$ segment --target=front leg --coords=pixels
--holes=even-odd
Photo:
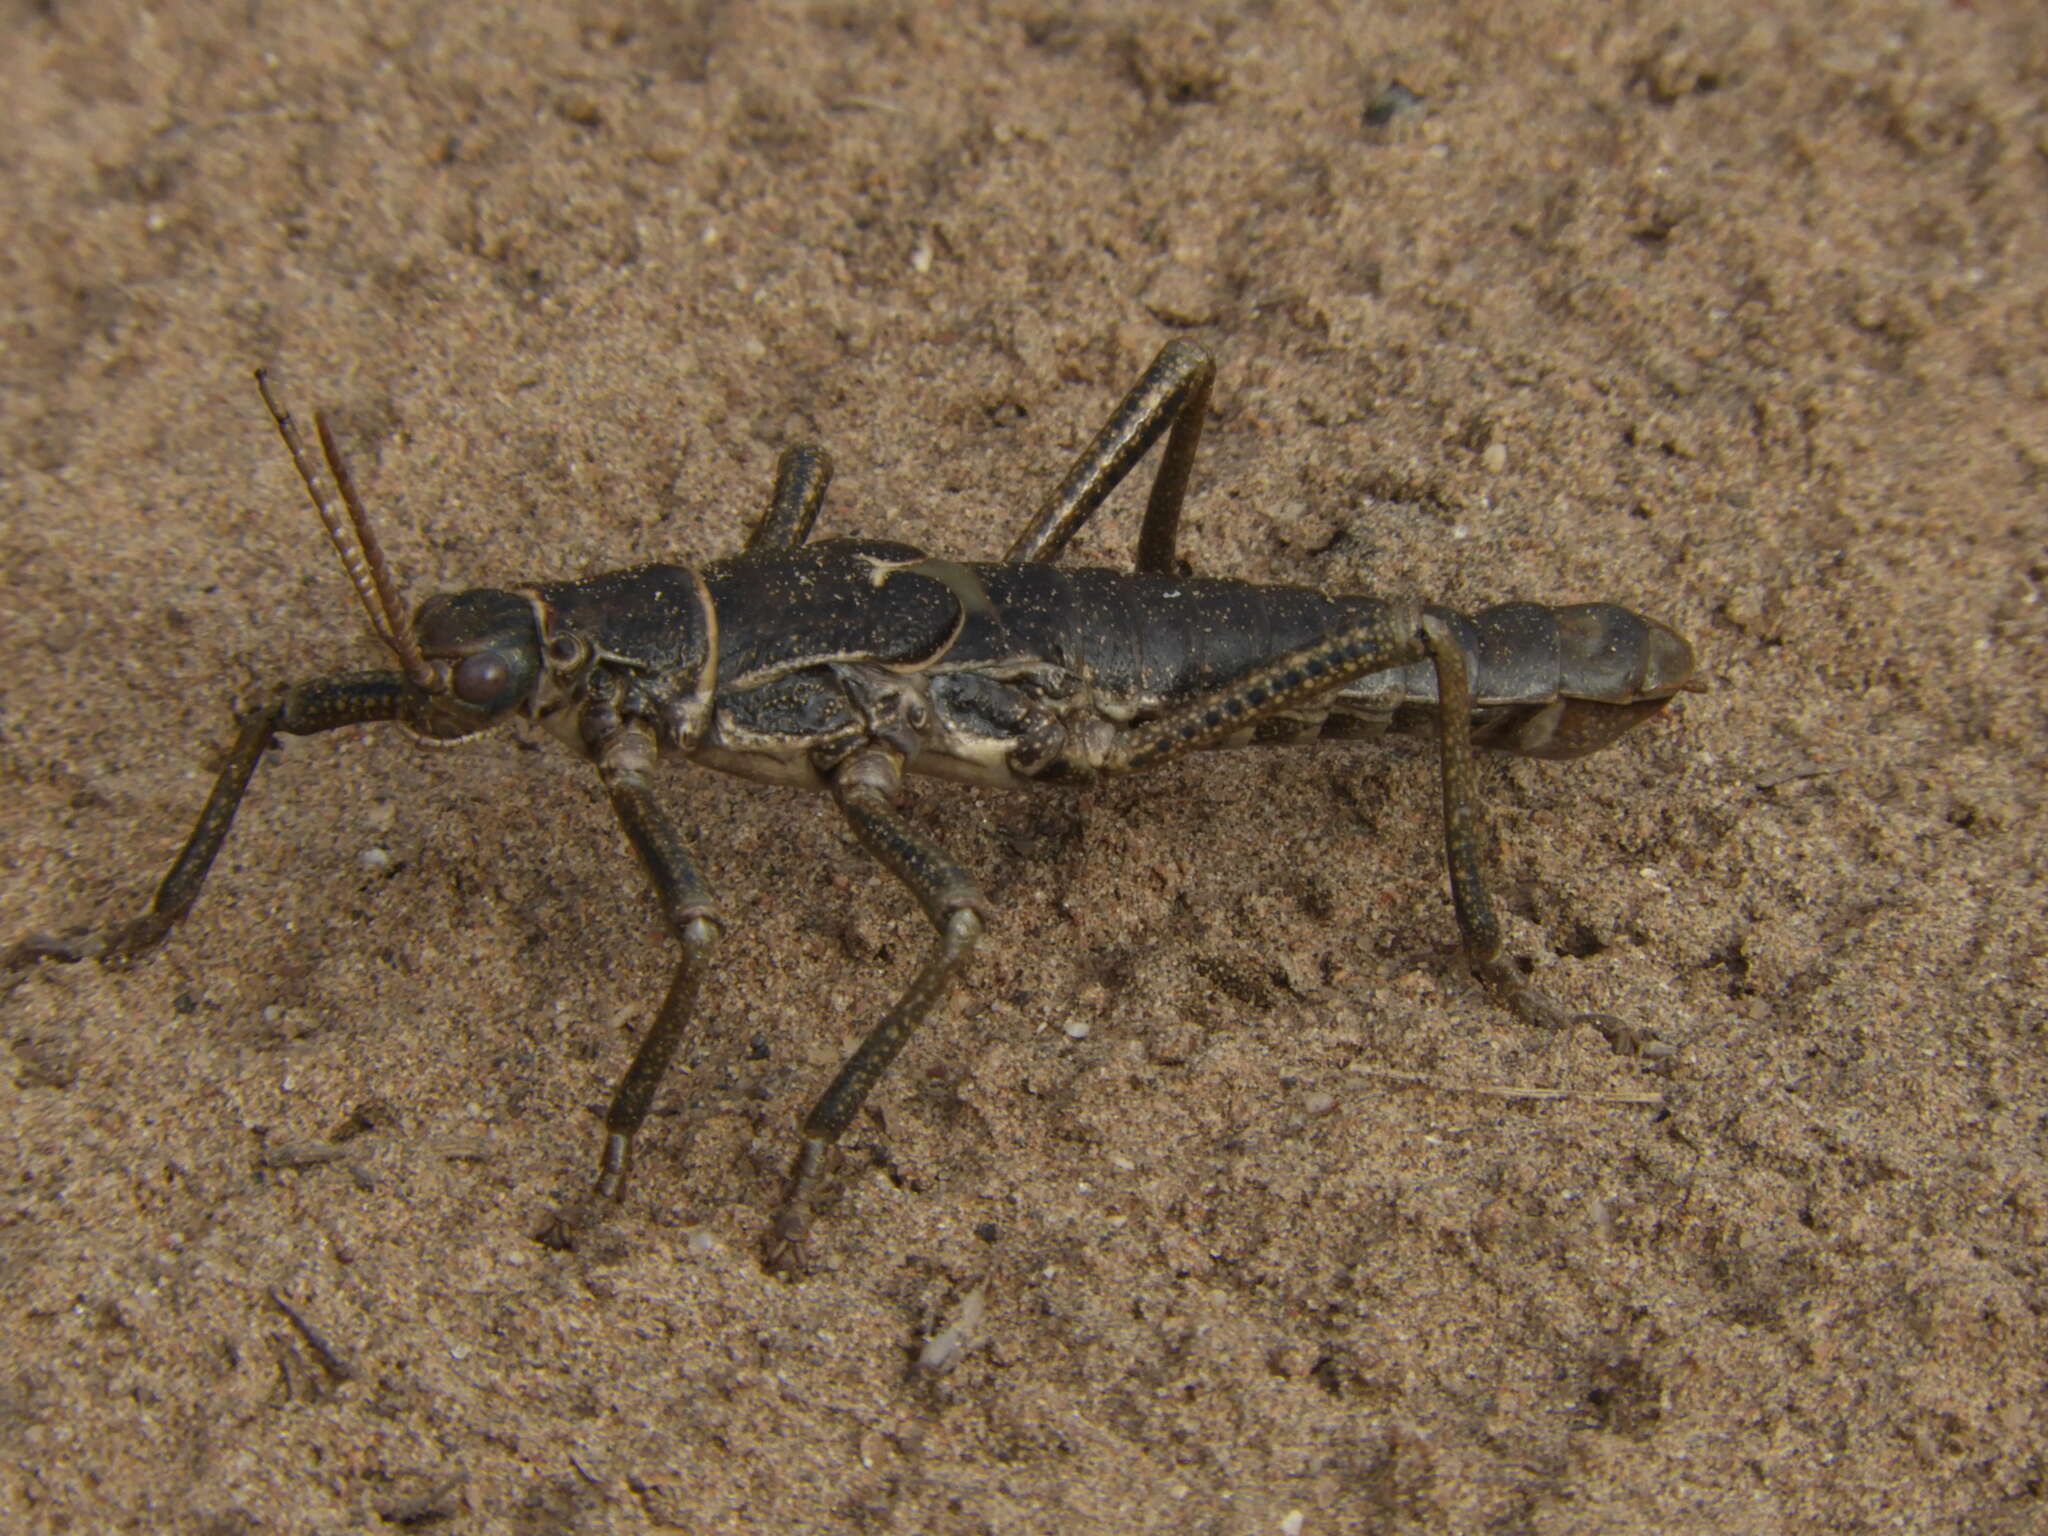
[[[721,931],[711,894],[678,830],[655,799],[649,780],[656,754],[655,741],[643,726],[625,730],[600,752],[599,767],[611,802],[651,881],[665,917],[683,948],[665,1000],[615,1091],[606,1116],[606,1138],[594,1193],[614,1203],[623,1198],[630,1171],[633,1143],[692,1016],[709,958]],[[571,1247],[573,1228],[584,1224],[577,1214],[565,1212],[550,1222],[541,1239],[553,1247]]]
[[[90,959],[117,965],[137,959],[156,946],[193,905],[226,838],[262,756],[279,734],[304,735],[397,717],[404,683],[396,672],[343,674],[291,686],[274,703],[238,717],[239,733],[218,774],[210,796],[183,848],[160,884],[148,912],[105,928],[58,935],[32,935],[0,953],[0,971],[22,969],[44,959],[67,963]]]
[[[899,1000],[859,1045],[803,1121],[801,1145],[784,1202],[774,1222],[766,1252],[771,1267],[798,1273],[808,1264],[806,1245],[814,1201],[829,1154],[915,1028],[941,999],[971,957],[984,928],[987,903],[968,874],[936,845],[913,830],[893,807],[901,788],[901,761],[887,749],[870,746],[849,757],[831,776],[834,798],[864,847],[911,889],[937,933],[921,969]]]

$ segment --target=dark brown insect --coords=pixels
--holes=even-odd
[[[471,737],[517,715],[539,722],[595,765],[682,948],[668,995],[612,1099],[596,1191],[616,1201],[627,1184],[632,1144],[689,1020],[722,921],[685,840],[653,794],[654,768],[665,754],[747,777],[828,791],[864,847],[911,889],[937,933],[914,979],[811,1108],[768,1252],[773,1263],[799,1268],[826,1159],[878,1079],[971,957],[991,911],[971,877],[897,810],[906,771],[1008,787],[1077,782],[1161,764],[1195,748],[1430,730],[1439,740],[1447,859],[1456,914],[1472,970],[1521,1017],[1554,1025],[1563,1015],[1505,961],[1482,867],[1474,746],[1545,758],[1574,758],[1606,745],[1696,684],[1690,647],[1672,630],[1615,605],[1501,605],[1467,616],[1421,603],[1187,576],[1176,571],[1177,524],[1215,368],[1204,349],[1178,341],[1165,348],[998,563],[952,562],[901,544],[846,538],[807,543],[831,470],[812,445],[784,453],[770,503],[740,555],[696,569],[656,563],[571,582],[433,596],[406,623],[397,590],[325,422],[314,418],[322,452],[347,517],[330,504],[312,456],[259,372],[258,385],[360,599],[399,670],[340,674],[294,685],[247,715],[202,814],[146,914],[108,928],[26,939],[4,954],[7,969],[45,960],[130,961],[155,947],[195,900],[265,749],[276,738],[389,719],[434,742]],[[1167,435],[1131,571],[1057,568],[1062,548],[1162,433]]]

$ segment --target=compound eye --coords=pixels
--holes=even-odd
[[[466,657],[454,668],[451,680],[453,694],[463,702],[480,708],[496,704],[510,681],[511,669],[503,656],[494,651],[482,651]]]

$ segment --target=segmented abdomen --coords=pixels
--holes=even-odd
[[[1307,588],[1267,586],[1222,579],[1179,578],[1097,569],[1064,570],[1045,565],[983,565],[974,568],[990,601],[991,613],[972,619],[945,659],[950,666],[1014,661],[1041,663],[1083,679],[1105,705],[1146,713],[1206,692],[1327,634],[1357,613],[1378,605],[1376,598],[1334,598]]]
[[[1123,721],[1142,720],[1210,692],[1388,606],[1370,595],[1335,596],[1304,588],[1039,565],[980,565],[972,568],[990,602],[986,612],[973,615],[941,663],[945,671],[1032,667],[1087,691],[1098,711]],[[1453,630],[1468,657],[1476,733],[1483,745],[1540,756],[1574,756],[1603,744],[1668,698],[1670,678],[1690,675],[1691,654],[1671,631],[1614,604],[1561,607],[1510,602],[1467,615],[1431,607]],[[1251,739],[1285,741],[1367,736],[1422,724],[1432,717],[1438,694],[1434,666],[1426,659],[1356,679],[1326,700],[1262,721]]]

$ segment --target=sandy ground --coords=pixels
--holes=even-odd
[[[1236,754],[1065,797],[916,789],[913,813],[980,875],[1000,910],[976,970],[873,1098],[812,1279],[785,1285],[757,1257],[798,1115],[922,950],[923,921],[818,800],[678,768],[663,786],[727,904],[719,971],[622,1211],[571,1254],[533,1236],[594,1163],[602,1105],[664,985],[673,949],[589,772],[535,738],[427,754],[385,729],[292,742],[266,770],[192,920],[138,968],[41,967],[0,1000],[0,1507],[9,1530],[601,1532],[2038,1531],[2048,1527],[2048,939],[2042,765],[2048,734],[2048,13],[2032,0],[1880,5],[1557,6],[696,4],[7,7],[0,380],[0,940],[138,909],[197,811],[233,703],[376,654],[248,382],[265,362],[299,405],[327,404],[414,593],[732,551],[791,440],[824,440],[840,466],[823,524],[992,557],[1164,339],[1198,337],[1223,369],[1186,526],[1201,571],[1444,599],[1622,600],[1691,635],[1713,690],[1584,764],[1489,764],[1512,948],[1570,1005],[1620,1011],[1676,1047],[1664,1064],[1516,1024],[1464,977],[1439,864],[1430,754],[1414,748]],[[917,1369],[919,1342],[976,1297],[982,1337],[944,1376]],[[1127,494],[1082,541],[1087,559],[1127,559],[1137,516]]]

